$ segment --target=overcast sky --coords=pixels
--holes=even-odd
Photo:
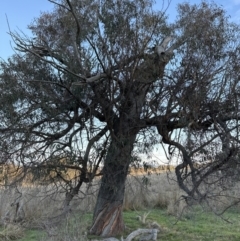
[[[25,33],[29,33],[27,30],[27,25],[31,23],[34,18],[38,17],[40,13],[45,11],[49,11],[53,8],[53,4],[52,4],[46,0],[2,0],[0,10],[0,57],[5,59],[12,55],[13,51],[10,44],[11,40],[10,36],[7,34],[8,30],[8,26],[7,22],[6,17],[7,16],[11,30],[15,30],[20,29]],[[227,10],[228,14],[232,16],[232,18],[235,22],[240,23],[240,0],[216,0],[215,2],[220,5]],[[169,16],[171,21],[173,21],[176,15],[176,7],[178,3],[185,2],[184,0],[172,0],[167,12]],[[161,8],[163,0],[156,0],[156,7]],[[200,3],[202,0],[191,0],[190,3]],[[167,0],[165,0],[166,4]]]

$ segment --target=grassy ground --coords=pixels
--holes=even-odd
[[[236,241],[240,241],[240,212],[237,210],[231,210],[225,213],[223,217],[230,222],[226,222],[222,217],[215,216],[213,213],[205,212],[200,208],[195,208],[188,210],[178,219],[171,215],[169,215],[167,209],[152,209],[146,219],[146,223],[144,224],[137,219],[137,216],[142,216],[150,210],[134,211],[124,211],[124,218],[127,229],[124,235],[125,238],[130,232],[139,228],[147,228],[152,222],[158,223],[161,227],[158,236],[158,240],[165,241],[183,241],[181,240],[196,241]],[[86,214],[83,221],[83,217],[77,220],[75,216],[68,222],[69,223],[58,231],[59,236],[53,237],[48,236],[45,232],[36,230],[29,230],[25,231],[24,237],[16,240],[22,241],[63,240],[81,240],[73,238],[83,234],[77,233],[77,229],[85,227],[87,230],[87,226],[91,223],[92,214]],[[88,236],[88,239],[93,239],[93,236]],[[86,240],[86,238],[82,238],[82,240]]]
[[[203,211],[201,207],[194,206],[186,209],[186,204],[180,199],[182,192],[178,187],[173,179],[168,179],[165,174],[146,176],[150,179],[147,186],[143,177],[130,177],[127,182],[124,205],[124,218],[127,229],[123,236],[126,237],[130,232],[139,228],[147,228],[154,222],[159,224],[161,228],[158,236],[158,240],[179,241],[185,240],[190,241],[227,241],[240,240],[240,207],[227,211],[223,216],[226,221],[210,212]],[[61,209],[65,194],[60,192],[61,189],[54,190],[53,187],[19,187],[18,189],[0,190],[0,220],[4,217],[7,211],[16,208],[10,204],[19,199],[24,208],[25,218],[25,223],[24,227],[14,224],[7,226],[0,226],[0,241],[4,240],[35,241],[86,241],[95,237],[85,236],[91,224],[92,218],[91,214],[96,201],[96,190],[98,190],[98,182],[89,189],[83,188],[81,193],[76,197],[72,203],[72,209],[75,210],[69,218],[62,222],[61,226],[51,228],[46,225],[46,221],[50,217],[56,216]],[[214,202],[213,205],[216,210],[221,209],[222,204],[226,205],[230,204],[231,199],[226,197],[221,199],[221,204]],[[239,185],[233,190],[237,193],[240,193],[240,186]],[[143,217],[150,211],[149,215],[143,221]],[[23,195],[19,198],[20,192]],[[85,190],[89,190],[87,194]]]
[[[204,212],[199,208],[193,208],[195,209],[189,210],[178,219],[173,216],[168,214],[167,210],[153,209],[148,216],[147,221],[152,222],[154,221],[160,224],[161,229],[158,235],[158,240],[175,241],[183,241],[181,240],[195,241],[199,240],[204,241],[231,241],[240,241],[240,212],[236,211],[236,210],[225,213],[224,217],[228,219],[232,222],[230,223],[227,222],[220,217],[217,216],[212,213]],[[132,229],[139,227],[134,219],[134,212],[125,212],[124,214],[127,227],[130,227]],[[141,213],[144,214],[143,210]],[[142,224],[143,228],[145,226]]]

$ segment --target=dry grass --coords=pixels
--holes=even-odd
[[[62,213],[63,204],[65,197],[65,192],[62,188],[58,188],[49,185],[49,186],[28,187],[24,187],[12,188],[4,190],[5,189],[0,190],[0,216],[2,220],[7,212],[12,209],[15,210],[15,206],[13,204],[19,201],[20,205],[23,207],[25,219],[25,224],[34,227],[38,227],[43,219],[45,220],[54,216],[57,216]],[[71,204],[72,210],[78,210],[86,212],[92,211],[95,204],[96,198],[96,192],[97,186],[89,187],[84,185],[80,193],[73,200]]]
[[[0,240],[18,240],[24,236],[24,231],[23,227],[17,224],[8,224],[7,226],[6,224],[0,232]]]
[[[46,234],[41,240],[60,240],[64,241],[71,240],[81,240],[84,236],[84,231],[87,225],[83,220],[79,220],[82,216],[92,212],[96,202],[97,192],[99,188],[99,180],[95,180],[91,186],[85,185],[81,188],[81,192],[75,197],[71,203],[72,214],[71,219],[59,216],[62,211],[63,202],[65,197],[65,191],[61,188],[51,185],[47,186],[23,187],[4,189],[0,189],[0,216],[3,224],[4,218],[7,212],[12,209],[15,210],[15,206],[10,205],[18,200],[23,207],[24,213],[24,220],[21,224],[21,226],[27,229],[34,228],[45,230]],[[125,194],[124,207],[125,210],[139,210],[145,208],[151,208],[158,207],[171,209],[170,205],[174,205],[173,200],[177,200],[180,194],[180,191],[175,181],[168,179],[166,173],[141,176],[143,175],[129,176],[127,182]],[[81,228],[79,227],[79,223],[81,223]]]
[[[141,209],[145,207],[153,208],[154,207],[167,208],[170,204],[170,202],[175,201],[181,196],[181,192],[177,184],[174,180],[173,174],[169,174],[169,177],[166,173],[156,174],[140,176],[130,176],[127,181],[126,189],[125,194],[124,209]]]
[[[23,187],[4,189],[0,189],[0,217],[2,221],[2,230],[0,234],[0,239],[5,236],[5,240],[18,240],[20,236],[24,234],[24,228],[35,228],[45,230],[47,234],[40,240],[57,240],[64,241],[85,239],[84,232],[87,228],[87,223],[81,217],[92,212],[96,202],[97,192],[99,188],[99,179],[94,181],[91,185],[83,185],[79,194],[75,197],[71,203],[72,214],[70,218],[59,215],[62,211],[63,202],[65,197],[65,189],[51,185],[47,186]],[[128,177],[126,185],[124,204],[124,210],[137,210],[160,208],[165,209],[169,215],[173,215],[179,217],[187,213],[187,206],[185,202],[181,197],[183,193],[178,187],[174,173],[159,172],[153,172],[150,176],[146,172],[142,172],[146,175],[132,175]],[[8,211],[15,208],[12,203],[16,202],[17,199],[22,206],[24,211],[24,219],[20,226],[13,223],[4,224],[4,217]],[[225,207],[233,202],[233,198],[228,198],[234,193],[238,194],[240,189],[237,184],[232,190],[227,190],[218,201],[214,200],[210,200],[216,209]],[[80,228],[78,223],[81,223]]]
[[[150,175],[137,175],[129,176],[127,180],[125,193],[124,206],[124,210],[129,210],[158,207],[167,209],[169,214],[176,215],[181,214],[182,210],[185,208],[186,204],[181,198],[183,193],[178,186],[173,173],[168,174],[166,173],[154,173]],[[3,218],[7,211],[12,208],[10,205],[18,200],[23,207],[25,216],[25,223],[29,223],[33,226],[38,226],[40,221],[57,215],[61,213],[66,191],[61,188],[49,184],[48,186],[24,187],[5,189],[0,189],[0,217]],[[78,195],[72,200],[71,209],[86,212],[92,212],[96,202],[97,193],[99,188],[99,180],[95,180],[91,185],[83,185]],[[234,190],[227,190],[217,202],[214,198],[212,201],[214,207],[220,209],[232,203],[234,198],[229,198],[234,192],[238,194],[240,189],[236,186]]]

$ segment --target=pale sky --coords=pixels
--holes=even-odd
[[[8,26],[7,22],[6,17],[7,16],[11,30],[17,30],[19,29],[25,33],[29,33],[27,30],[27,25],[31,23],[33,19],[39,16],[40,12],[49,11],[53,8],[53,4],[45,0],[2,0],[0,10],[0,57],[5,59],[13,54],[13,51],[10,44],[11,40],[10,36],[7,34],[8,30]],[[215,2],[223,7],[236,23],[240,23],[240,0],[216,0]],[[176,8],[177,4],[183,2],[187,2],[184,0],[172,0],[167,12],[171,21],[173,21],[176,15]],[[163,0],[156,0],[156,7],[161,9]],[[200,3],[202,0],[192,0],[188,2],[195,3]],[[169,0],[165,0],[165,7],[167,2]]]

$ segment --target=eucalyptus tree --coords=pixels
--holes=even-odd
[[[54,155],[78,153],[68,161],[83,173],[88,167],[92,148],[101,153],[97,163],[103,159],[102,179],[94,212],[93,222],[90,232],[97,235],[110,236],[118,234],[124,230],[122,211],[126,178],[129,167],[133,159],[132,155],[134,148],[140,152],[148,153],[157,144],[162,144],[169,159],[176,161],[176,175],[179,186],[186,192],[186,198],[202,201],[215,194],[205,187],[215,181],[212,174],[238,166],[239,124],[239,27],[230,22],[223,10],[216,5],[203,2],[199,5],[182,4],[178,5],[178,15],[174,24],[168,24],[164,11],[154,10],[153,0],[144,0],[72,1],[68,0],[52,1],[55,5],[54,12],[43,13],[28,26],[33,35],[29,37],[15,32],[10,33],[16,45],[16,54],[6,62],[1,61],[1,142],[2,152],[24,164],[31,163],[37,166],[51,166]],[[76,162],[76,156],[80,156],[85,148],[84,165],[80,161]],[[200,156],[209,161],[197,166]]]

